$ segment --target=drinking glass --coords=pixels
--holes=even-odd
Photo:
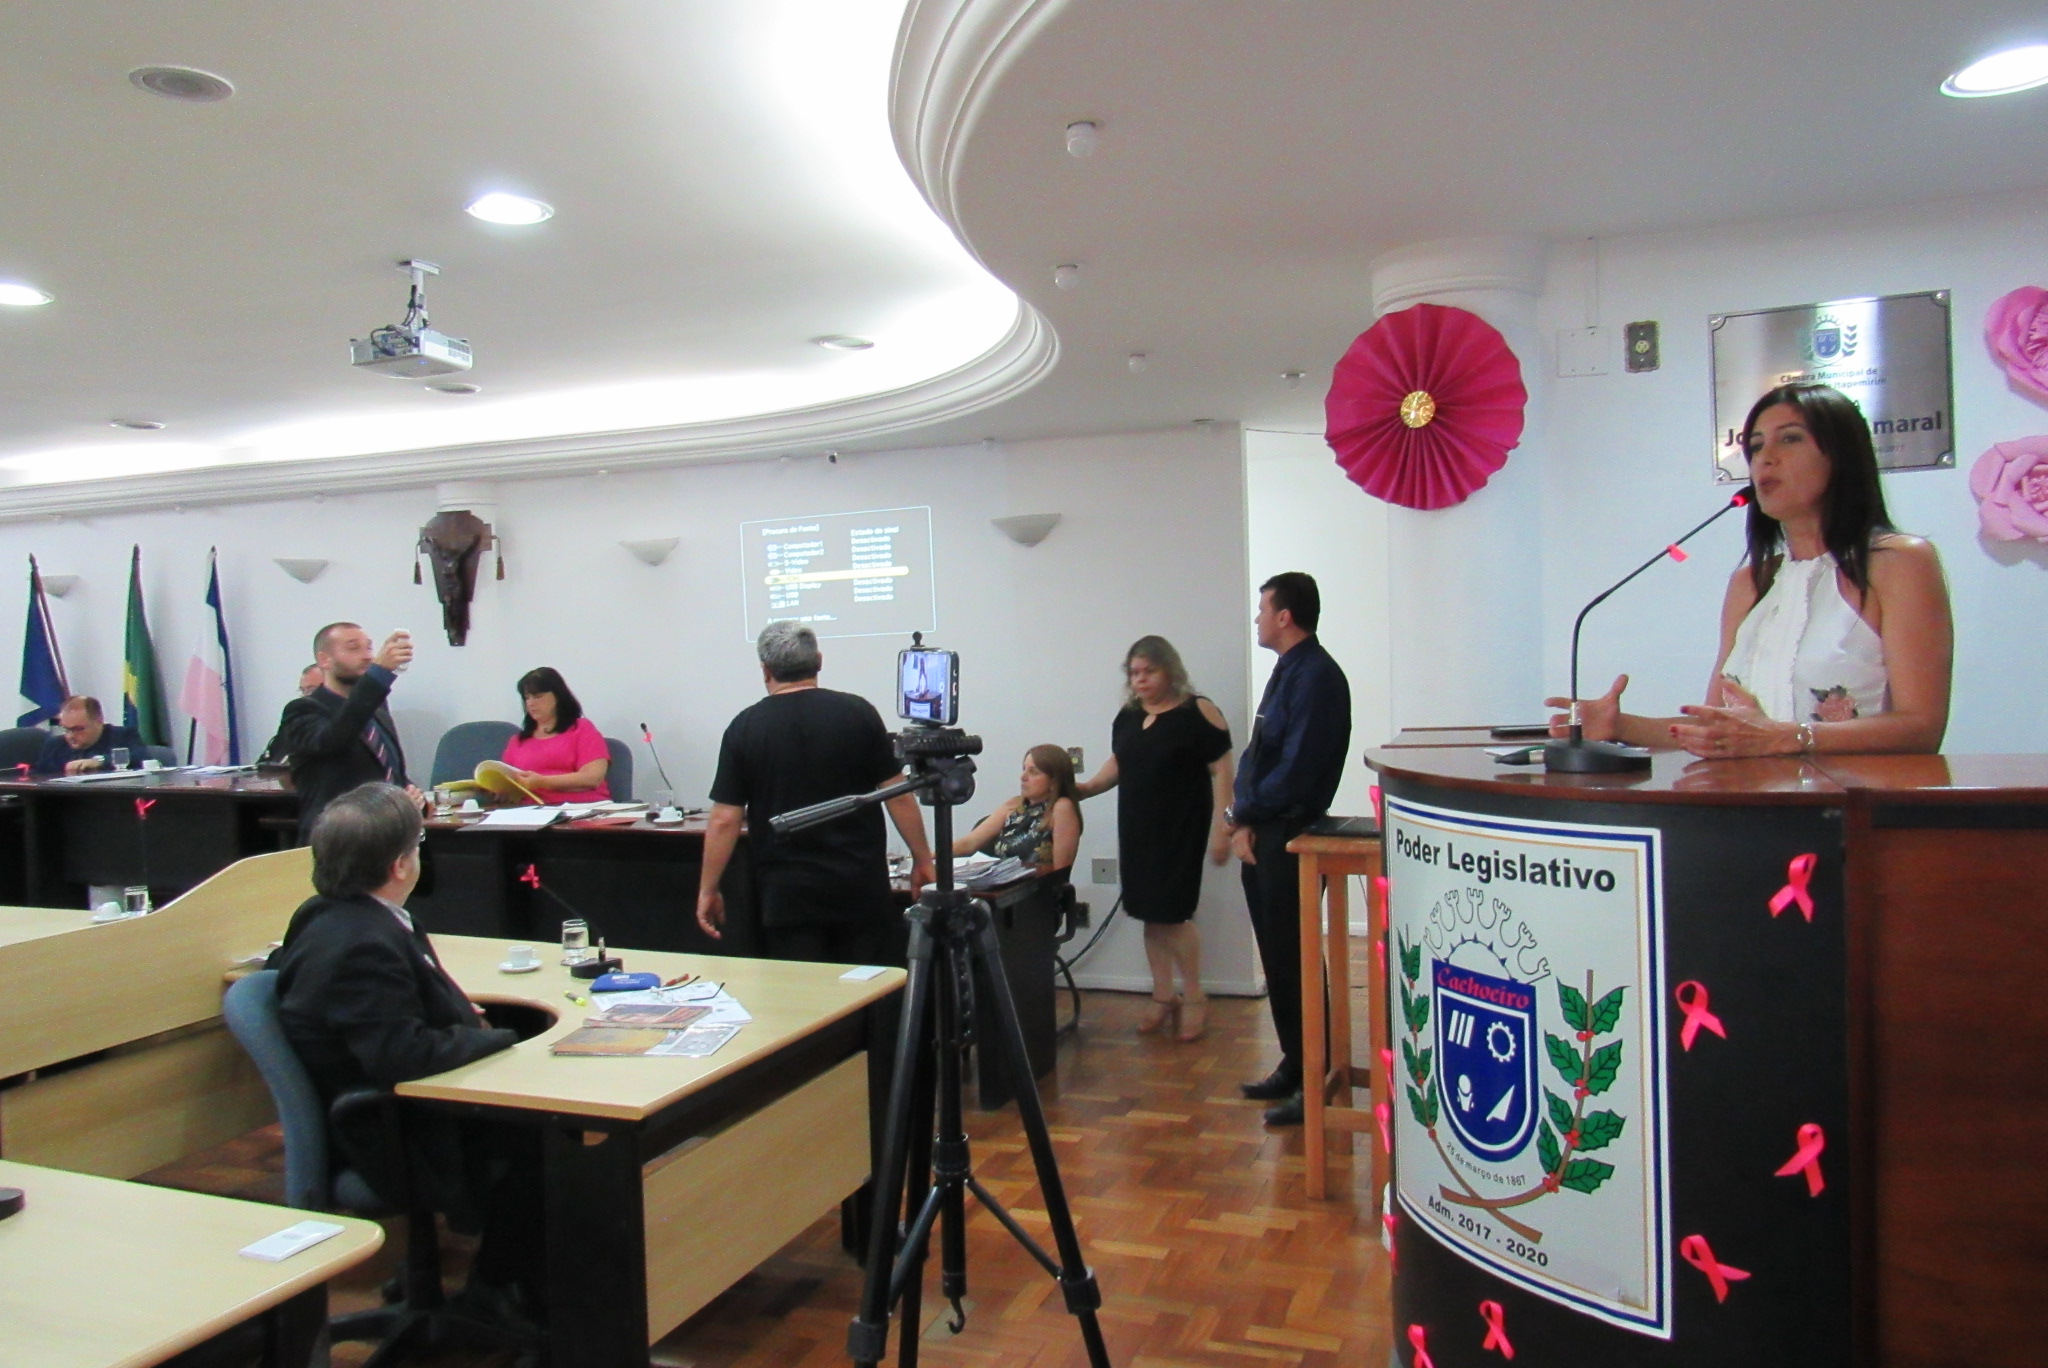
[[[129,748],[111,748],[109,755],[110,763],[114,769],[124,771],[128,768],[131,758]]]
[[[153,910],[148,886],[138,885],[123,887],[123,909],[126,914],[132,916],[145,915]]]
[[[561,963],[565,965],[579,964],[589,958],[589,929],[585,919],[577,918],[563,921],[561,938],[562,954]]]

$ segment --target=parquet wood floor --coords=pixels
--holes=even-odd
[[[1300,1130],[1269,1131],[1235,1085],[1262,1074],[1277,1056],[1264,1000],[1215,999],[1208,1037],[1192,1045],[1133,1033],[1146,999],[1130,994],[1086,993],[1081,1032],[1062,1039],[1056,1073],[1043,1090],[1048,1116],[1083,1246],[1104,1292],[1101,1320],[1113,1362],[1130,1368],[1274,1368],[1387,1363],[1390,1349],[1387,1266],[1365,1188],[1372,1141],[1332,1137],[1331,1201],[1306,1200]],[[682,1368],[804,1368],[845,1363],[845,1334],[860,1297],[861,1270],[839,1250],[836,1214],[816,1225],[655,1346],[655,1362]],[[936,1368],[1065,1368],[1087,1362],[1075,1327],[1051,1281],[987,1214],[969,1201],[969,1320],[963,1334],[950,1334],[936,1296],[936,1252],[929,1270],[920,1358]],[[149,1181],[260,1200],[281,1200],[282,1147],[273,1128],[149,1175]],[[976,1175],[1050,1246],[1050,1233],[1014,1108],[988,1115],[969,1107]],[[373,1305],[377,1286],[397,1264],[390,1246],[333,1290],[336,1310]],[[468,1248],[448,1241],[450,1287],[466,1272]],[[494,1361],[450,1354],[436,1361],[454,1368]],[[340,1346],[337,1363],[361,1363],[363,1346]]]

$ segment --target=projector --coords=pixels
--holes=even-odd
[[[417,379],[467,371],[472,367],[472,351],[468,341],[427,328],[410,328],[403,325],[392,325],[374,330],[368,339],[351,339],[352,365],[394,378]]]
[[[473,366],[469,341],[430,329],[424,296],[426,276],[440,274],[439,266],[431,262],[409,258],[396,264],[398,269],[408,274],[412,283],[404,321],[373,330],[367,339],[351,339],[352,365],[395,379],[419,379],[467,371]]]

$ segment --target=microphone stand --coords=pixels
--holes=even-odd
[[[1570,655],[1570,733],[1568,738],[1550,741],[1544,748],[1544,763],[1546,771],[1572,773],[1621,773],[1649,769],[1652,763],[1650,750],[1613,741],[1585,741],[1579,697],[1579,653],[1581,626],[1590,612],[1627,584],[1667,557],[1681,562],[1687,558],[1679,547],[1731,510],[1749,505],[1753,494],[1749,488],[1732,496],[1729,502],[1585,605],[1574,620]]]

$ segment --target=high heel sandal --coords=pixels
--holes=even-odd
[[[1153,998],[1151,1008],[1141,1019],[1135,1030],[1140,1034],[1151,1034],[1159,1032],[1171,1022],[1177,1023],[1183,1000],[1177,995],[1168,999]]]
[[[1176,1039],[1183,1043],[1190,1043],[1201,1039],[1206,1031],[1209,1001],[1206,995],[1198,999],[1181,1001]]]

